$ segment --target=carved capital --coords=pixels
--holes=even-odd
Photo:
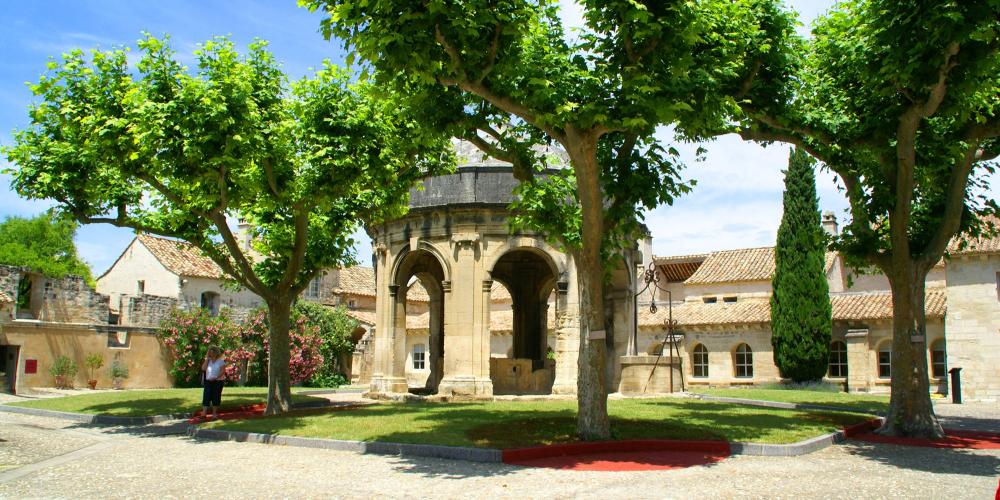
[[[449,280],[443,280],[442,282],[441,280],[441,285],[443,293],[450,293],[451,291],[451,281]]]
[[[397,296],[399,288],[399,285],[397,285],[393,284],[388,286],[389,293],[390,297],[396,298],[395,297]]]

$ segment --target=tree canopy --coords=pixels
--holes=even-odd
[[[975,234],[993,230],[982,215],[997,212],[997,204],[983,192],[1000,150],[1000,4],[994,0],[944,1],[849,0],[818,21],[802,55],[788,61],[783,93],[744,100],[743,137],[760,141],[785,141],[802,147],[836,173],[849,200],[851,218],[835,244],[852,262],[876,266],[888,276],[893,292],[894,334],[892,361],[892,404],[883,432],[925,436],[941,436],[929,399],[925,348],[924,283],[928,271],[939,261],[949,241],[960,232]]]
[[[290,402],[288,371],[290,305],[320,269],[353,264],[351,233],[361,221],[376,221],[405,212],[408,189],[417,180],[454,164],[447,136],[423,126],[407,114],[406,102],[365,83],[352,83],[349,74],[327,63],[312,77],[289,83],[263,41],[252,42],[242,56],[228,39],[218,38],[206,42],[196,51],[197,67],[191,71],[176,60],[167,40],[147,36],[137,43],[143,55],[132,69],[125,50],[72,52],[49,64],[49,72],[30,88],[40,100],[30,109],[31,126],[16,133],[14,146],[4,149],[12,165],[13,187],[24,197],[57,200],[59,208],[84,223],[107,223],[188,241],[203,251],[234,281],[261,297],[269,307],[270,343],[268,413],[287,410]],[[250,224],[252,249],[244,248],[230,229],[230,221],[238,217]]]
[[[58,216],[52,210],[31,218],[11,216],[0,222],[0,264],[26,267],[52,278],[61,278],[67,275],[82,276],[89,285],[94,285],[90,267],[79,258],[73,239],[78,225],[73,219]]]
[[[658,127],[672,125],[682,138],[698,138],[726,128],[739,100],[751,91],[765,95],[782,91],[781,85],[749,87],[745,84],[759,74],[774,82],[783,66],[794,22],[773,0],[735,1],[662,2],[623,0],[582,2],[586,25],[575,39],[569,41],[558,17],[556,2],[527,0],[443,2],[340,0],[299,0],[308,8],[325,12],[320,26],[326,38],[339,37],[382,84],[398,81],[400,74],[421,85],[418,96],[441,103],[443,121],[453,134],[473,142],[486,153],[513,164],[515,175],[527,184],[520,189],[522,220],[561,240],[573,257],[577,270],[581,325],[578,379],[578,429],[583,439],[603,439],[609,436],[604,375],[606,322],[603,303],[605,268],[619,258],[623,247],[634,244],[642,209],[669,202],[690,188],[679,181],[677,152],[654,136]],[[555,142],[567,152],[573,171],[537,179],[533,174],[546,164],[534,146]]]

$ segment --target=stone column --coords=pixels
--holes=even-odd
[[[847,379],[848,391],[853,392],[870,391],[871,387],[870,381],[875,378],[870,361],[870,354],[867,329],[849,329],[845,336],[847,347],[848,375]]]
[[[452,268],[451,284],[452,292],[446,296],[444,335],[444,374],[438,388],[438,394],[457,396],[492,396],[492,384],[489,378],[489,291],[486,292],[485,323],[481,273],[479,269],[480,253],[480,238],[478,233],[454,233],[451,239],[452,253],[455,257]]]
[[[559,276],[556,286],[556,315],[555,378],[552,389],[552,394],[577,394],[578,361],[580,326],[576,276],[568,272],[569,276]]]

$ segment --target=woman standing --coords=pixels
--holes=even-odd
[[[202,414],[207,420],[209,406],[212,410],[212,418],[218,418],[218,408],[221,402],[221,397],[224,381],[223,376],[223,372],[225,365],[225,360],[221,355],[221,350],[216,346],[210,346],[207,351],[207,355],[202,365],[202,369],[205,374],[203,394],[203,409]]]

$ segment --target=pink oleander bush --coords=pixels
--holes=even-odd
[[[322,339],[318,336],[318,327],[309,325],[305,316],[294,314],[290,331],[290,378],[292,384],[300,384],[309,380],[324,363],[324,358],[320,350]],[[247,361],[246,382],[250,385],[267,385],[268,343],[269,335],[266,309],[257,309],[239,326],[240,334],[244,347],[255,355]]]
[[[266,308],[254,310],[243,322],[235,323],[224,313],[213,318],[207,310],[198,308],[190,311],[176,311],[160,325],[159,336],[170,352],[172,357],[170,372],[177,387],[198,387],[201,382],[201,366],[210,345],[218,345],[223,351],[226,362],[224,377],[227,381],[241,385],[267,386],[269,334]],[[307,316],[294,313],[290,333],[290,377],[292,385],[308,382],[324,364],[324,357],[321,351],[323,341],[319,334],[319,328],[309,324]]]
[[[232,320],[225,313],[212,317],[206,309],[199,308],[189,311],[176,311],[162,323],[158,335],[171,353],[172,360],[170,373],[177,387],[198,387],[201,382],[201,366],[210,345],[218,345],[225,353],[226,358],[230,360],[230,353],[241,348],[241,341]]]

